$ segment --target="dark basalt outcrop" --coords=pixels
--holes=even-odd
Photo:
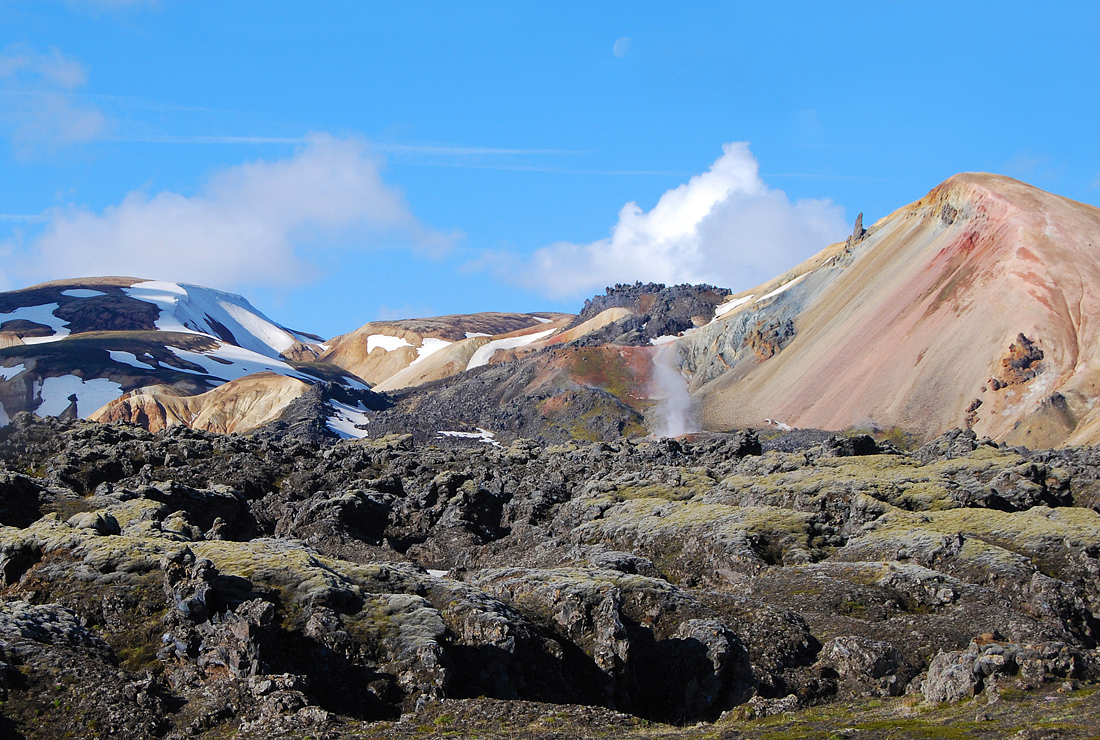
[[[967,431],[954,432],[909,455],[873,439],[802,432],[761,442],[753,432],[708,435],[692,440],[625,440],[613,443],[542,445],[520,439],[503,448],[461,439],[424,444],[408,434],[333,443],[276,434],[218,435],[177,427],[153,435],[133,425],[39,419],[23,413],[0,432],[0,574],[0,682],[5,730],[28,737],[56,737],[109,727],[120,737],[359,737],[370,722],[402,720],[367,733],[385,734],[425,716],[442,723],[452,702],[487,717],[527,711],[523,702],[553,703],[566,712],[629,728],[629,717],[577,706],[602,707],[661,722],[684,723],[774,714],[825,703],[903,696],[936,702],[1095,679],[1100,635],[1100,515],[1096,510],[1100,453],[1088,447],[1036,453],[997,447]]]
[[[577,352],[549,347],[524,358],[481,367],[455,376],[388,393],[392,405],[371,417],[369,428],[371,435],[412,434],[418,444],[435,444],[441,430],[470,431],[479,427],[490,429],[507,438],[534,438],[553,443],[579,438],[594,441],[618,440],[626,434],[642,435],[646,433],[643,414],[626,403],[623,397],[633,389],[629,382],[618,383],[617,394],[605,388],[580,382],[566,372],[553,373],[554,363],[575,361]],[[601,372],[608,372],[610,366],[596,362]]]
[[[669,287],[663,284],[638,282],[633,284],[618,284],[605,290],[605,294],[587,300],[577,317],[566,329],[572,328],[611,308],[627,308],[635,313],[577,341],[584,346],[595,346],[606,343],[646,345],[651,339],[662,336],[674,336],[707,322],[713,318],[715,309],[732,291],[705,284],[694,285],[682,284]]]

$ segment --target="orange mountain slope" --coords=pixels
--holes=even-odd
[[[680,341],[684,364],[708,429],[760,424],[766,417],[796,426],[838,429],[853,426],[902,427],[933,435],[957,426],[972,427],[981,436],[1031,446],[1100,442],[1100,408],[1095,408],[1100,376],[1100,209],[1047,193],[1009,178],[986,174],[962,174],[952,177],[918,201],[890,214],[845,245],[834,245],[781,278],[743,295],[740,306]]]

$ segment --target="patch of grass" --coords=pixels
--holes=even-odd
[[[147,669],[157,671],[161,666],[156,656],[156,652],[152,645],[147,642],[142,642],[137,644],[121,646],[115,649],[120,661],[120,667],[124,670],[131,672],[139,672]]]
[[[868,607],[860,602],[852,600],[846,600],[837,605],[837,612],[856,619],[864,619],[867,615]]]

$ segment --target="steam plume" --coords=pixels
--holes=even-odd
[[[700,430],[696,417],[694,405],[689,393],[687,384],[679,369],[679,349],[675,343],[659,346],[653,358],[652,393],[658,400],[655,412],[657,419],[657,425],[654,432],[657,437],[675,437]]]

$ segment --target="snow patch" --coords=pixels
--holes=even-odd
[[[754,302],[757,303],[781,294],[785,292],[810,274],[810,272],[807,272],[789,281],[778,288],[762,296]]]
[[[358,439],[370,436],[367,431],[357,428],[357,425],[368,423],[370,410],[363,406],[361,401],[357,406],[353,406],[332,399],[328,403],[334,414],[327,419],[327,427],[344,439],[353,438]]]
[[[219,325],[230,332],[234,343],[245,349],[272,358],[277,358],[294,344],[295,337],[266,317],[241,296],[199,286],[159,281],[145,281],[123,289],[131,297],[160,307],[160,316],[155,324],[159,330],[203,334],[224,340],[218,329]]]
[[[764,420],[766,424],[774,427],[780,431],[792,431],[793,427],[786,423],[768,418],[765,418]]]
[[[533,319],[538,322],[544,324],[549,323],[553,320],[552,319],[535,316],[532,316]]]
[[[62,296],[77,298],[87,298],[106,295],[108,294],[101,291],[88,289],[69,289],[60,292]]]
[[[434,578],[443,578],[447,577],[450,572],[449,570],[426,569],[427,574]]]
[[[377,347],[381,347],[384,351],[389,352],[394,351],[404,346],[412,346],[406,339],[389,335],[379,334],[371,334],[367,340],[367,353],[369,354]]]
[[[119,383],[103,378],[84,380],[73,375],[45,378],[41,384],[35,383],[36,395],[41,398],[41,403],[35,411],[38,416],[56,416],[63,412],[70,404],[69,397],[75,394],[77,398],[77,410],[80,418],[87,418],[106,404],[122,396],[122,389]]]
[[[347,376],[341,376],[342,383],[355,390],[366,391],[371,390],[370,386],[363,382],[354,378]]]
[[[0,377],[4,380],[9,380],[22,372],[25,368],[24,364],[21,363],[10,367],[0,367]]]
[[[476,432],[446,431],[439,431],[440,436],[447,436],[456,438],[473,439],[477,439],[485,443],[500,447],[500,443],[495,440],[495,433],[478,427]]]
[[[654,346],[658,346],[668,344],[676,341],[678,337],[671,335],[665,335],[657,337],[650,339],[650,344]]]
[[[227,382],[254,373],[268,371],[302,380],[310,384],[317,381],[296,371],[286,363],[232,344],[218,342],[218,348],[208,353],[197,352],[174,347],[168,347],[177,357],[200,366],[204,374]],[[182,370],[186,372],[195,372],[190,370]]]
[[[470,338],[481,337],[489,337],[493,335],[487,333],[473,332],[466,332],[464,336],[468,339]]]
[[[129,352],[112,350],[108,350],[109,355],[114,362],[129,365],[136,368],[143,369],[155,370],[156,368],[138,359],[136,355]]]
[[[476,350],[467,366],[467,370],[487,365],[496,351],[516,348],[528,345],[554,334],[555,328],[541,332],[493,340],[480,347]]]
[[[22,337],[22,341],[26,344],[36,344],[56,341],[71,334],[63,320],[55,316],[53,312],[59,307],[58,303],[42,304],[44,305],[20,307],[9,313],[0,313],[0,324],[14,320],[24,320],[43,325],[49,326],[55,333],[49,336],[41,337]]]
[[[736,308],[750,301],[754,296],[752,294],[731,300],[716,307],[715,312],[715,318],[722,316]]]
[[[452,344],[452,342],[436,338],[429,338],[423,338],[421,347],[417,348],[418,356],[411,364],[415,364],[427,358],[437,352]]]
[[[310,337],[291,329],[286,329],[282,327],[292,338],[304,344],[321,346],[316,338]]]

